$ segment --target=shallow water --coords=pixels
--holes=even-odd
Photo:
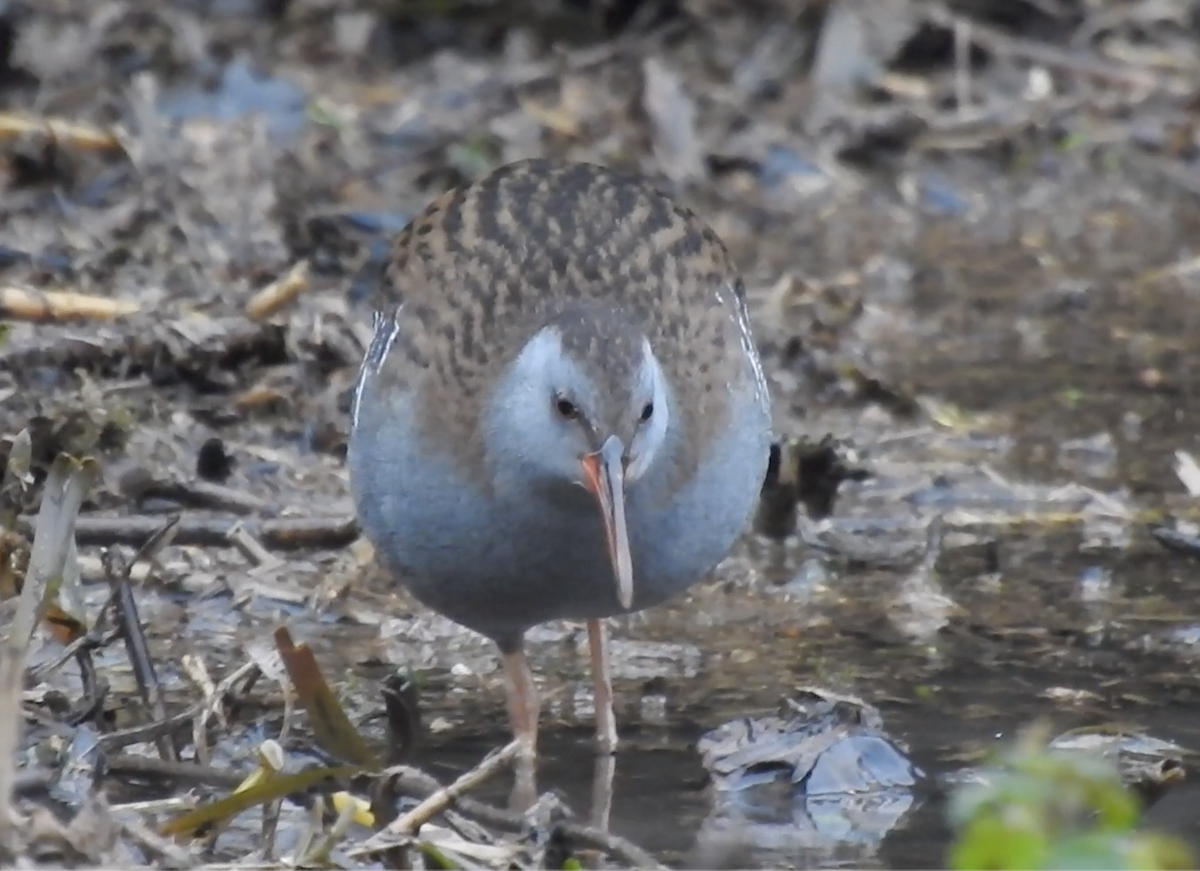
[[[950,833],[946,824],[944,795],[926,783],[893,814],[865,811],[860,800],[823,814],[798,801],[783,801],[729,818],[716,812],[711,795],[703,788],[703,771],[689,745],[696,733],[646,729],[627,736],[616,766],[610,828],[659,855],[673,865],[685,867],[835,867],[926,868],[943,866]],[[907,744],[914,760],[932,778],[963,767],[962,754],[977,752],[1013,736],[1034,715],[1044,715],[1060,726],[1095,722],[1087,716],[1065,714],[1050,701],[1030,701],[1036,677],[996,679],[989,673],[969,674],[965,668],[955,682],[942,683],[938,706],[882,705],[891,734]],[[542,736],[539,788],[559,790],[580,814],[590,813],[594,761],[586,729],[556,730]],[[1193,811],[1200,787],[1186,780],[1147,812],[1145,824],[1180,836],[1200,849],[1200,832]],[[502,731],[491,736],[443,745],[418,756],[447,779],[472,767],[487,750],[508,739]],[[1156,734],[1169,736],[1191,747],[1200,746],[1200,729],[1191,711],[1168,711],[1150,719]],[[507,798],[508,781],[499,781],[479,793],[502,806]],[[1001,685],[994,691],[980,691],[982,681]]]
[[[806,538],[826,536],[861,558],[842,562],[793,543],[771,563],[763,541],[741,549],[718,573],[723,582],[701,587],[685,601],[618,626],[615,637],[683,646],[661,654],[662,679],[647,682],[652,670],[618,681],[627,744],[618,761],[613,829],[682,863],[725,860],[734,865],[928,867],[942,864],[948,837],[940,798],[925,794],[877,843],[838,819],[816,823],[792,806],[718,839],[730,853],[695,851],[711,831],[711,798],[697,785],[701,770],[688,742],[725,719],[769,708],[794,687],[810,683],[856,692],[881,707],[887,726],[931,777],[961,767],[1036,718],[1047,717],[1056,729],[1120,721],[1191,748],[1200,747],[1200,691],[1194,670],[1200,586],[1193,564],[1163,550],[1145,530],[1154,509],[1194,511],[1173,473],[1173,451],[1196,445],[1191,313],[1180,308],[1192,288],[1143,286],[1136,282],[1152,265],[1177,258],[1180,236],[1196,217],[1188,202],[1158,214],[1145,192],[1082,191],[1056,215],[1014,218],[1021,242],[981,243],[1000,221],[928,235],[911,277],[873,296],[886,310],[861,326],[866,355],[921,395],[956,404],[967,425],[904,427],[870,409],[809,411],[782,424],[796,432],[851,434],[868,453],[876,478],[846,486],[833,520],[822,528],[805,520]],[[577,644],[535,643],[533,657],[548,678],[549,709],[577,726],[545,733],[540,786],[562,788],[581,811],[589,805],[591,766],[585,703],[579,716],[562,699],[587,698],[586,670]],[[1200,846],[1200,829],[1190,811],[1198,786],[1187,781],[1150,810],[1147,820]],[[421,757],[459,771],[505,735],[499,727],[482,740],[440,743]],[[940,512],[950,528],[935,577],[917,573],[924,523]],[[872,565],[871,553],[894,556],[891,565]],[[776,390],[776,408],[790,404],[788,390]],[[1086,218],[1076,213],[1093,195],[1097,203]]]

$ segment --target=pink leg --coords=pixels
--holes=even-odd
[[[598,752],[606,754],[615,753],[618,741],[613,703],[610,671],[607,626],[603,621],[597,619],[587,620],[588,634],[593,673],[595,721]]]
[[[594,761],[591,815],[592,825],[603,831],[608,831],[613,801],[616,757],[610,754],[597,754]]]
[[[536,749],[539,713],[539,701],[535,684],[522,649],[518,646],[514,651],[502,652],[506,683],[506,695],[509,718],[514,737],[523,743],[524,756],[532,757],[536,756]]]
[[[537,797],[536,776],[536,749],[539,713],[539,703],[535,684],[522,649],[518,646],[510,652],[502,652],[506,683],[506,696],[509,718],[514,737],[522,742],[522,751],[515,762],[514,779],[509,802],[511,811],[523,813],[535,803]]]

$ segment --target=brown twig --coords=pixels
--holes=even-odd
[[[104,757],[104,766],[108,773],[123,775],[142,775],[165,780],[185,781],[189,784],[201,784],[226,788],[233,788],[239,785],[246,775],[232,771],[184,761],[158,759],[153,757],[124,754],[115,754]]]
[[[246,530],[268,549],[286,551],[313,549],[341,549],[352,543],[359,535],[357,521],[354,517],[315,517],[274,519],[259,521],[241,521],[231,518],[185,517],[180,520],[175,539],[175,544],[211,547],[232,547],[229,534],[235,523],[241,522]],[[80,546],[140,545],[162,527],[162,518],[149,516],[111,517],[82,516],[78,520],[75,527],[77,542]],[[24,514],[18,521],[18,529],[28,535],[33,529],[34,519]]]
[[[182,712],[172,715],[161,721],[108,733],[100,736],[97,741],[100,749],[111,752],[132,744],[155,740],[157,736],[164,734],[189,723],[195,718],[202,715],[214,706],[223,703],[225,697],[239,681],[252,679],[262,672],[256,662],[250,660],[221,680],[213,697],[194,705]]]
[[[492,827],[515,833],[523,831],[529,825],[523,814],[511,812],[468,796],[461,796],[456,803],[457,809],[472,819]],[[442,785],[435,777],[420,769],[406,765],[395,765],[387,771],[396,794],[410,794],[423,798],[427,797],[442,789]]]
[[[105,554],[108,571],[108,580],[115,599],[117,620],[140,693],[156,720],[165,720],[167,716],[162,691],[129,580],[128,566],[113,549]],[[163,760],[178,761],[178,754],[170,731],[156,736],[156,743]],[[170,525],[142,548],[147,551],[154,543],[169,534]]]
[[[174,502],[185,508],[222,512],[239,515],[275,516],[279,509],[256,496],[221,484],[197,480],[169,479],[159,478],[139,471],[121,476],[120,485],[122,494],[134,500],[161,499]]]
[[[632,842],[618,835],[594,827],[563,821],[555,826],[564,837],[586,847],[602,851],[618,860],[622,867],[650,869],[665,869],[666,867],[646,851]]]
[[[479,764],[447,786],[441,788],[421,801],[416,807],[392,821],[385,830],[373,836],[360,846],[348,851],[348,856],[355,857],[367,855],[390,849],[397,845],[397,841],[404,842],[424,823],[449,807],[464,794],[477,787],[511,765],[526,745],[515,739],[504,747],[486,756]]]
[[[122,831],[126,838],[141,847],[144,852],[159,857],[168,868],[193,868],[198,864],[189,852],[172,841],[157,834],[137,820],[127,820],[121,823]]]
[[[1093,55],[1061,50],[1051,45],[1013,36],[974,20],[962,17],[944,8],[933,6],[926,9],[925,13],[931,21],[953,31],[965,32],[965,36],[973,43],[996,53],[1112,83],[1150,90],[1174,90],[1183,94],[1185,82],[1178,82],[1181,88],[1167,88],[1175,83],[1151,71],[1126,64],[1112,62]]]
[[[623,867],[659,869],[665,867],[650,854],[627,839],[595,827],[561,820],[555,826],[563,836],[582,846],[602,851],[616,859]],[[528,828],[529,823],[526,817],[461,794],[454,801],[454,805],[462,814],[487,825],[510,832],[518,833]],[[428,798],[442,793],[446,790],[433,776],[418,768],[402,765],[392,767],[388,773],[397,780],[396,787],[399,792],[413,793]]]

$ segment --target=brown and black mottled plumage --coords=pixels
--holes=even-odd
[[[690,479],[710,438],[727,421],[729,389],[746,376],[744,351],[734,312],[741,312],[740,283],[723,244],[707,225],[644,180],[588,164],[530,160],[513,163],[472,184],[447,192],[429,205],[397,238],[375,308],[397,322],[397,338],[377,376],[382,389],[417,390],[422,402],[421,428],[429,444],[454,453],[468,472],[482,474],[481,412],[497,379],[537,330],[555,321],[568,354],[593,361],[613,385],[626,384],[640,357],[642,336],[648,339],[675,393],[689,439],[679,459],[676,488]]]
[[[397,237],[376,301],[376,331],[358,374],[347,460],[360,523],[386,564],[422,603],[496,641],[503,655],[510,722],[523,747],[535,747],[538,716],[536,689],[522,650],[525,633],[539,623],[564,618],[586,620],[592,661],[598,747],[611,753],[617,742],[604,618],[654,607],[689,588],[724,558],[752,511],[767,462],[771,406],[736,275],[722,244],[705,224],[644,180],[592,165],[534,160],[514,163],[434,201]],[[584,431],[561,422],[578,416]],[[586,409],[569,407],[577,393]]]

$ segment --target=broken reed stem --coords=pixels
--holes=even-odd
[[[115,150],[120,148],[120,142],[113,132],[95,126],[58,118],[46,118],[32,117],[3,111],[0,115],[0,141],[36,134],[48,135],[60,144],[69,145],[85,150]]]
[[[438,790],[423,800],[413,809],[397,818],[382,831],[373,836],[360,846],[347,852],[350,857],[359,857],[395,847],[394,838],[409,838],[420,826],[451,806],[460,797],[484,783],[511,765],[526,746],[520,740],[513,740],[503,748],[487,756],[474,768],[461,776],[452,783]]]
[[[300,259],[285,274],[256,293],[247,304],[245,309],[247,316],[254,320],[262,320],[277,312],[294,300],[299,294],[310,286],[308,275],[309,269],[308,259]]]
[[[434,816],[449,807],[460,797],[481,785],[509,766],[526,746],[520,740],[514,740],[498,751],[485,757],[478,765],[447,786],[426,798],[410,811],[394,820],[385,831],[392,834],[411,834]]]
[[[52,585],[60,582],[70,551],[77,517],[84,498],[99,473],[99,465],[92,459],[79,460],[61,453],[53,462],[43,489],[42,501],[33,530],[33,544],[16,613],[10,627],[8,637],[21,651],[25,650],[48,604],[47,594]]]
[[[42,291],[12,287],[0,287],[0,318],[38,322],[53,322],[88,319],[93,320],[105,320],[133,314],[140,310],[139,304],[135,302],[68,291]]]

